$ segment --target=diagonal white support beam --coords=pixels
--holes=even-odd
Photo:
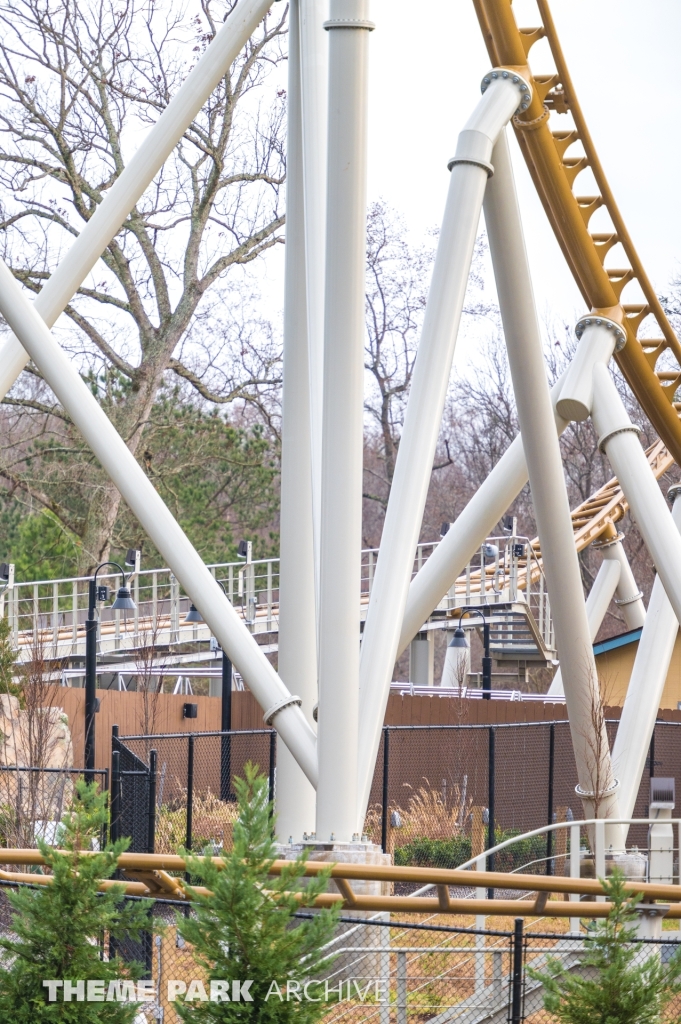
[[[613,750],[613,761],[621,783],[620,812],[625,819],[632,816],[657,715],[660,705],[679,627],[679,622],[665,591],[659,573],[654,582],[645,623],[642,632],[629,683]],[[677,528],[681,530],[681,486],[670,487],[669,496],[673,503],[672,517]]]
[[[301,86],[300,18],[302,7],[300,0],[290,0],[289,24],[286,225],[283,368],[278,667],[280,678],[301,697],[303,713],[313,728],[313,708],[317,698],[317,658],[310,407],[310,362],[308,348],[308,306],[306,292],[306,243],[303,177]],[[315,831],[315,792],[293,756],[279,736],[277,747],[276,826],[280,842],[302,842],[303,834]]]
[[[66,354],[60,347],[4,263],[0,260],[0,311],[109,476],[195,605],[265,711],[265,720],[273,724],[313,785],[317,780],[316,738],[300,707],[300,699],[292,696],[236,613],[229,601],[118,433]]]
[[[644,625],[646,617],[646,610],[643,601],[643,595],[636,583],[632,570],[622,543],[624,538],[612,523],[594,544],[595,549],[601,552],[605,561],[617,562],[620,567],[620,574],[615,593],[615,603],[621,610],[628,630],[640,628]]]
[[[513,113],[530,101],[530,88],[522,78],[509,72],[496,70],[483,79],[483,96],[458,138],[456,157],[450,162],[451,178],[406,413],[387,510],[362,643],[360,678],[360,731],[358,757],[358,805],[360,829],[365,816],[413,566],[413,553],[418,541],[437,442],[485,189],[492,167],[490,162],[494,143]]]
[[[74,242],[35,300],[35,308],[48,326],[53,326],[159,170],[271,6],[273,0],[240,0],[220,30],[113,186]],[[5,337],[0,343],[0,401],[6,395],[30,358],[16,335]]]
[[[618,817],[617,783],[613,775],[608,738],[600,710],[601,701],[560,450],[556,434],[537,315],[506,133],[500,136],[493,154],[496,173],[488,187],[484,210],[517,411],[529,473],[529,477],[560,662],[581,797],[588,817]]]
[[[646,619],[646,611],[642,600],[643,596],[637,586],[628,560],[622,544],[623,535],[610,523],[598,541],[594,542],[593,548],[602,552],[603,561],[586,602],[586,608],[592,642],[594,642],[612,599],[622,610],[628,630],[642,628]],[[548,695],[563,695],[562,675],[559,667],[548,691]],[[624,813],[620,806],[620,814]]]
[[[637,436],[641,432],[631,421],[607,367],[600,362],[593,369],[593,401],[592,418],[599,437],[599,445],[606,454],[621,487],[677,617],[681,622],[681,538]],[[583,333],[605,332],[604,325],[591,322]]]
[[[399,641],[397,655],[401,654],[461,574],[472,557],[528,482],[528,472],[522,437],[518,435],[471,499],[410,584]],[[561,391],[564,374],[551,389],[555,428],[559,437],[568,426],[568,422],[560,417],[554,408]]]
[[[620,581],[621,567],[617,560],[603,560],[586,601],[586,610],[591,640],[593,644]],[[559,666],[546,696],[564,695],[562,673]]]

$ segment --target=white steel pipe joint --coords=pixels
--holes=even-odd
[[[370,31],[375,30],[375,23],[368,18],[369,0],[331,0],[330,17],[323,25],[325,30],[336,29],[362,29]]]
[[[456,154],[447,164],[449,171],[457,164],[469,164],[482,167],[490,178],[495,171],[491,162],[492,152],[500,130],[514,113],[527,109],[531,100],[532,92],[528,83],[519,75],[502,68],[495,68],[487,74],[481,84],[481,93],[487,94],[487,101],[478,105],[458,137]],[[509,112],[509,85],[514,90],[519,101],[516,107]],[[511,106],[515,97],[511,94]]]
[[[626,333],[619,323],[604,317],[588,315],[578,321],[575,330],[579,343],[575,356],[567,372],[556,407],[560,416],[569,421],[582,421],[587,419],[591,413],[593,401],[593,368],[599,364],[607,365],[614,351],[620,351],[626,343]]]
[[[618,564],[620,568],[619,580],[615,591],[614,602],[622,610],[627,628],[632,629],[641,628],[645,620],[645,607],[643,603],[643,592],[638,588],[622,544],[625,536],[612,527],[613,536],[606,536],[594,542],[592,547],[601,552],[604,560],[610,562]]]

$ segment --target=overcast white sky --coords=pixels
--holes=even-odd
[[[664,291],[672,274],[681,269],[681,205],[678,200],[681,104],[681,75],[678,52],[681,41],[681,2],[672,0],[552,0],[552,10],[575,86],[606,172],[632,236],[655,287]],[[372,0],[372,15],[377,27],[371,38],[369,199],[383,197],[402,214],[415,241],[440,222],[449,180],[446,162],[455,150],[457,135],[478,99],[480,80],[490,67],[471,0]],[[583,311],[583,303],[562,258],[514,140],[516,174],[538,306],[542,316],[554,313],[570,322]],[[540,23],[533,0],[514,0],[517,22],[527,27]],[[532,69],[542,71],[541,42],[531,52]],[[469,355],[464,344],[457,353],[457,365],[463,370]],[[592,193],[583,176],[577,191]]]

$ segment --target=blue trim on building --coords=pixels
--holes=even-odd
[[[643,630],[639,628],[624,633],[593,644],[594,655],[598,655],[606,652],[635,642],[639,640]]]

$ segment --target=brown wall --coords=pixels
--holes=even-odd
[[[391,694],[386,712],[385,723],[391,725],[444,725],[493,724],[509,722],[544,721],[562,720],[568,718],[565,704],[521,701],[462,699],[438,696],[435,687],[433,696]]]
[[[384,722],[390,725],[478,725],[523,722],[562,721],[567,719],[566,705],[539,701],[462,700],[437,695],[432,696],[391,694]],[[221,698],[212,697],[159,694],[150,732],[157,734],[219,731]],[[145,731],[144,693],[97,690],[101,708],[96,717],[96,767],[108,767],[110,763],[111,731],[114,724],[118,725],[120,735],[138,735]],[[632,644],[598,657],[599,672],[609,685],[606,718],[619,718],[623,696],[637,645]],[[84,713],[84,689],[59,688],[55,703],[63,708],[68,717],[73,739],[75,765],[81,766],[83,758]],[[234,729],[264,729],[262,710],[248,690],[234,693],[232,700],[232,723]],[[681,697],[681,645],[677,642],[665,694],[668,701],[658,717],[670,721],[681,720],[681,711],[676,710],[676,692]],[[198,704],[198,718],[183,719],[183,705],[189,702]]]
[[[155,733],[170,733],[216,731],[220,729],[220,712],[221,698],[213,697],[160,694],[156,697],[155,714],[150,703],[146,722],[153,714],[153,727],[149,731]],[[110,767],[112,725],[119,725],[119,735],[137,735],[145,731],[144,694],[139,692],[125,692],[110,690],[97,690],[101,710],[96,716],[96,768]],[[64,687],[59,689],[55,703],[63,708],[68,717],[72,735],[75,766],[83,764],[84,716],[85,689]],[[264,729],[262,713],[250,691],[234,692],[232,700],[232,724],[234,729]],[[182,716],[184,703],[197,703],[198,718],[185,720]]]

